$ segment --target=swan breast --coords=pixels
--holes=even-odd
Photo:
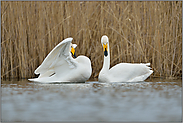
[[[75,59],[78,63],[78,71],[81,75],[83,78],[89,79],[92,73],[91,61],[90,60],[88,57],[84,56],[80,55],[82,56],[79,56]]]

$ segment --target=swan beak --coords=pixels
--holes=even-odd
[[[71,50],[71,54],[75,57],[73,58],[76,58],[75,50],[72,46]]]
[[[108,56],[108,45],[107,44],[103,44],[104,54],[106,56]]]

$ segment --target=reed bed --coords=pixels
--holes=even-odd
[[[84,2],[77,1],[73,2],[69,1],[55,1],[51,2],[33,1],[26,2],[18,1],[19,2],[11,1],[1,1],[1,79],[12,78],[30,78],[35,77],[34,71],[42,62],[46,56],[59,42],[68,37],[74,37],[73,43],[77,43],[76,54],[79,55],[84,55],[90,58],[92,63],[92,70],[93,68],[91,79],[97,79],[103,64],[103,52],[101,42],[101,38],[104,34],[108,36],[110,43],[111,67],[120,62],[137,63],[145,63],[150,62],[154,72],[150,77],[171,77],[182,78],[182,1],[153,1],[149,2],[131,1],[108,1],[94,2],[82,1]]]

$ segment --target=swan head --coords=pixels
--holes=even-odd
[[[72,44],[71,42],[71,51],[72,57],[73,55],[75,59],[76,57],[75,48],[78,46],[76,44]]]
[[[105,35],[103,37],[102,35],[101,42],[102,44],[106,43],[106,45],[109,41],[108,37]]]
[[[108,55],[108,45],[109,41],[107,36],[105,34],[103,37],[102,35],[101,42],[101,43],[103,47],[104,52],[104,56],[107,57]]]

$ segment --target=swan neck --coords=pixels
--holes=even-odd
[[[109,69],[110,65],[110,56],[109,43],[108,44],[108,55],[106,57],[104,54],[104,58],[103,69]]]

